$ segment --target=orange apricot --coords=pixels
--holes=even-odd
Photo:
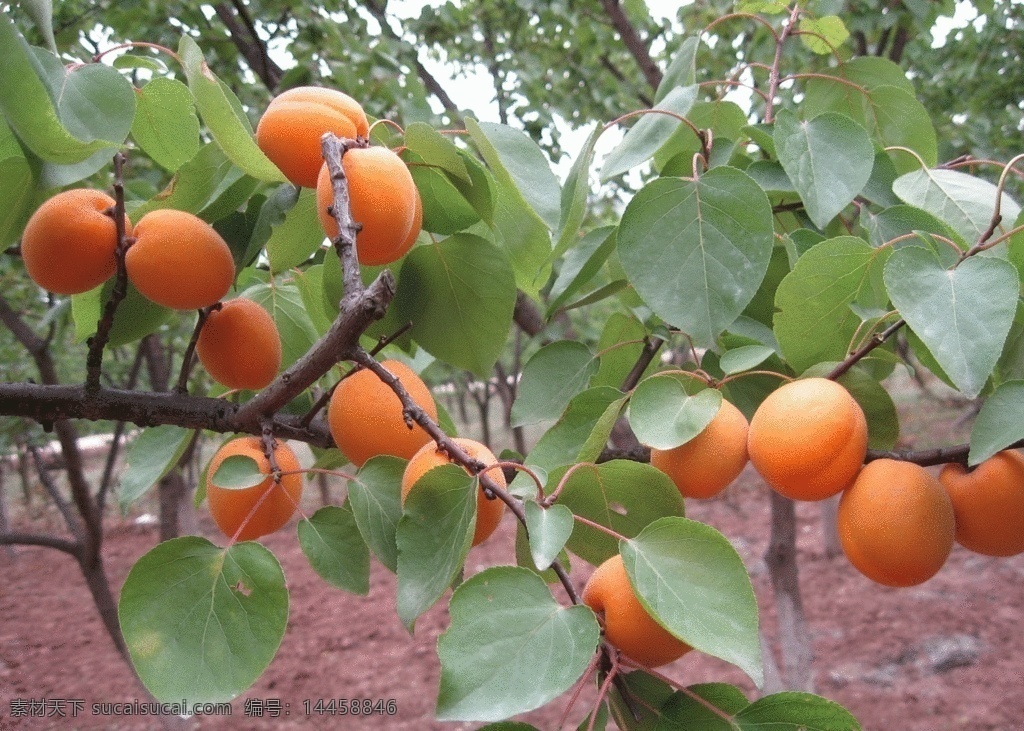
[[[171,209],[159,209],[145,214],[135,227],[135,243],[127,250],[126,263],[129,279],[144,296],[157,304],[178,310],[199,309],[217,303],[230,289],[235,277],[235,267],[231,252],[226,243],[213,227],[193,214]]]
[[[647,611],[638,599],[630,582],[620,555],[615,555],[601,564],[588,580],[581,597],[583,602],[597,613],[604,612],[604,633],[607,640],[629,658],[645,667],[652,668],[672,662],[691,650],[690,646],[677,638],[657,622]]]
[[[1018,451],[1003,451],[986,460],[969,472],[960,464],[945,464],[938,478],[950,497],[955,517],[955,540],[970,551],[990,556],[1011,556],[1024,552],[1024,457]]]
[[[196,344],[196,352],[200,361],[215,381],[231,389],[261,389],[272,381],[280,368],[282,353],[280,336],[274,320],[264,308],[252,300],[239,298],[227,302],[219,309],[211,312],[204,323]]]
[[[359,103],[347,94],[333,89],[306,86],[294,88],[284,92],[272,100],[258,123],[255,135],[257,144],[294,185],[311,188],[316,186],[318,174],[323,163],[321,136],[329,131],[342,138],[369,137],[369,127],[365,112]]]
[[[921,466],[908,462],[879,458],[865,465],[852,485],[845,490],[839,504],[837,524],[842,548],[851,564],[869,579],[886,586],[905,587],[922,583],[936,574],[948,558],[954,539],[954,512],[949,496],[935,477]]]
[[[342,166],[348,182],[352,220],[361,226],[356,236],[356,245],[359,262],[364,265],[382,265],[391,263],[405,255],[416,239],[411,235],[416,217],[416,204],[418,193],[409,170],[399,156],[386,147],[349,149],[342,157]],[[321,169],[317,187],[318,214],[326,235],[333,240],[339,232],[336,220],[327,211],[334,203],[332,182],[326,163]]]
[[[301,467],[293,452],[285,443],[277,442],[273,452],[278,469],[282,472],[293,472],[293,474],[282,474],[279,484],[272,479],[269,460],[265,454],[262,440],[255,437],[243,437],[226,442],[213,457],[207,471],[207,497],[212,517],[225,536],[242,541],[252,540],[276,531],[286,524],[297,509],[303,487],[303,475],[297,472]],[[237,455],[251,458],[257,462],[260,472],[268,476],[264,481],[253,487],[238,489],[220,487],[213,482],[217,471],[226,458]]]
[[[748,460],[747,447],[748,423],[744,415],[730,402],[723,400],[719,412],[702,432],[685,444],[667,450],[651,449],[651,464],[670,477],[684,497],[697,498],[711,498],[719,493],[740,475]]]
[[[424,474],[435,467],[450,463],[447,454],[439,450],[433,441],[422,447],[410,460],[403,475],[401,487],[403,503],[409,493]],[[488,499],[481,486],[477,493],[477,510],[476,525],[471,545],[476,546],[488,538],[498,526],[505,510],[505,503],[498,498]],[[487,465],[497,461],[492,452],[484,445],[473,440],[454,437],[453,441],[461,447],[471,457]],[[485,471],[486,475],[502,488],[507,486],[501,467],[495,467]]]
[[[410,428],[405,422],[402,404],[397,395],[370,370],[361,369],[340,382],[331,397],[327,416],[330,430],[336,444],[345,457],[358,467],[376,455],[389,455],[408,460],[424,445],[431,441],[430,437],[417,423]],[[437,419],[436,405],[428,387],[411,368],[399,361],[387,360],[381,364],[398,379],[415,402],[433,419]]]
[[[106,212],[115,206],[115,200],[101,191],[86,189],[74,189],[59,193],[46,201],[32,214],[24,230],[21,241],[21,255],[29,277],[41,287],[56,294],[71,295],[88,291],[102,284],[116,273],[117,232],[114,218]],[[125,225],[127,234],[131,236],[131,225],[126,216]]]
[[[854,481],[865,459],[868,441],[867,422],[861,407],[842,385],[824,378],[809,378],[788,383],[770,394],[755,412],[748,433],[748,450],[750,461],[770,486],[782,495],[797,500],[817,501],[839,493]]]

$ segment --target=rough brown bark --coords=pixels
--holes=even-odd
[[[619,0],[602,0],[602,4],[613,25],[620,35],[624,44],[639,65],[646,81],[652,89],[657,89],[661,82],[663,77],[661,70],[651,56],[648,46],[624,12]]]

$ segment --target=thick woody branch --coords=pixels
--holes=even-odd
[[[640,67],[646,81],[652,89],[657,89],[661,82],[663,77],[661,70],[651,56],[647,45],[629,19],[618,0],[602,0],[602,4],[613,25],[620,35],[625,45]]]
[[[119,389],[106,389],[95,395],[87,394],[81,385],[43,385],[28,383],[0,383],[0,414],[20,416],[44,423],[73,419],[123,421],[145,427],[166,424],[192,429],[204,429],[220,433],[244,433],[258,436],[262,434],[262,424],[259,412],[242,413],[243,408],[221,399],[183,395],[172,392],[144,392]],[[330,448],[334,444],[326,427],[317,423],[302,425],[298,416],[278,415],[273,420],[275,434],[281,438],[302,441],[318,447]]]
[[[283,71],[269,56],[266,45],[258,35],[244,3],[234,0],[232,4],[234,9],[226,3],[222,2],[214,6],[215,13],[227,29],[233,43],[246,60],[247,64],[259,77],[265,86],[271,91],[275,90],[283,75]]]
[[[19,533],[0,533],[0,545],[32,545],[52,548],[67,553],[76,558],[80,558],[81,547],[77,542],[51,535]]]
[[[355,237],[358,225],[351,218],[347,183],[341,161],[344,151],[356,143],[338,138],[328,132],[322,139],[324,156],[331,174],[334,197],[332,213],[339,227],[339,233],[335,240],[342,266],[345,290],[338,316],[330,328],[307,353],[252,399],[238,409],[238,418],[247,424],[260,421],[274,414],[315,382],[341,360],[350,358],[358,346],[359,338],[373,322],[383,317],[395,293],[396,283],[391,270],[385,270],[366,288],[362,283],[357,256]]]

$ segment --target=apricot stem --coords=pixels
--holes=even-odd
[[[164,46],[155,43],[138,41],[130,41],[115,46],[98,53],[93,56],[91,60],[94,63],[98,63],[106,54],[126,48],[141,47],[151,48],[162,52],[172,57],[180,66],[182,63],[180,57],[172,50]]]
[[[583,524],[600,531],[619,541],[624,541],[628,539],[614,530],[576,514],[573,515],[574,519]]]
[[[188,390],[188,381],[194,362],[194,355],[199,336],[210,313],[221,308],[223,303],[215,303],[214,305],[198,310],[198,318],[189,342],[184,353],[178,381],[174,392],[187,396]]]
[[[585,467],[596,468],[593,463],[585,462],[572,465],[564,474],[560,480],[554,491],[539,503],[546,508],[554,504],[570,478],[578,469]]]

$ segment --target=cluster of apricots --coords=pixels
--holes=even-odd
[[[671,477],[684,497],[711,498],[738,477],[748,459],[769,485],[780,494],[794,500],[819,501],[842,493],[837,517],[842,548],[853,565],[868,578],[887,586],[911,586],[929,580],[943,566],[955,541],[975,552],[1001,557],[1024,551],[1024,456],[1012,451],[997,454],[969,473],[962,465],[947,464],[937,478],[918,464],[881,458],[864,465],[868,441],[867,421],[861,407],[844,387],[826,378],[808,378],[791,382],[774,391],[760,406],[749,423],[734,406],[726,401],[708,427],[690,442],[671,450],[652,450],[651,463]]]
[[[297,186],[316,188],[320,221],[327,236],[333,240],[339,233],[338,223],[329,212],[334,200],[332,180],[322,152],[321,137],[327,132],[366,145],[370,129],[365,112],[357,101],[340,91],[315,87],[297,87],[284,92],[272,100],[256,127],[256,141],[268,158]],[[420,233],[422,222],[422,202],[410,172],[399,156],[387,147],[356,146],[347,150],[341,160],[347,184],[352,218],[360,227],[356,236],[356,248],[359,262],[364,265],[384,265],[396,261],[407,253]]]
[[[201,309],[218,305],[231,288],[236,273],[233,257],[227,244],[212,226],[191,213],[161,208],[143,215],[134,228],[125,216],[124,227],[126,242],[125,264],[128,279],[141,294],[156,304],[176,310]],[[40,206],[29,219],[21,241],[22,258],[29,276],[40,286],[54,293],[68,295],[80,294],[100,286],[116,273],[118,236],[113,214],[115,201],[103,192],[87,189],[72,189],[55,195]],[[281,342],[276,326],[269,313],[253,301],[236,299],[222,305],[208,316],[196,347],[200,361],[216,382],[233,389],[258,389],[270,384],[281,364]]]
[[[749,460],[773,490],[793,500],[817,501],[841,494],[837,521],[842,547],[851,564],[867,578],[886,586],[905,587],[920,584],[935,575],[945,563],[955,541],[971,551],[990,556],[1009,556],[1024,552],[1024,456],[1015,451],[1002,451],[970,471],[960,464],[946,464],[937,478],[916,463],[880,458],[866,464],[868,429],[865,415],[853,396],[841,385],[825,378],[806,378],[781,386],[760,405],[750,422],[727,400],[700,435],[673,450],[651,449],[651,463],[671,478],[685,498],[710,498],[723,491],[742,471]],[[630,583],[620,556],[613,556],[594,572],[583,593],[583,601],[597,612],[604,612],[605,637],[629,658],[650,668],[673,661],[692,649],[662,628],[644,609]]]

